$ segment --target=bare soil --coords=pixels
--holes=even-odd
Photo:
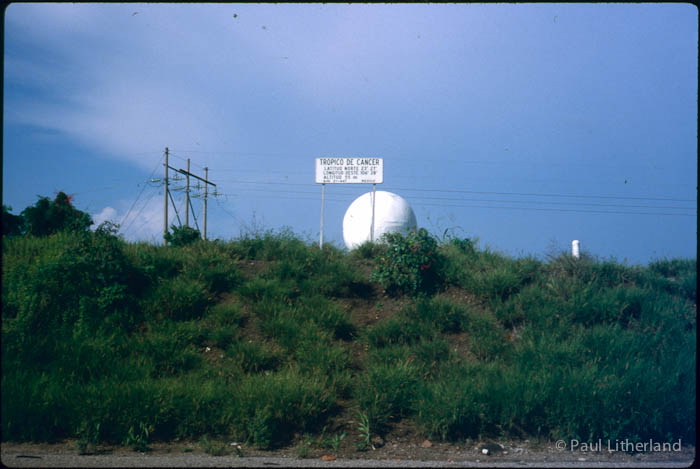
[[[399,428],[387,435],[387,439],[374,449],[358,451],[351,435],[344,439],[337,454],[332,448],[324,448],[301,440],[292,445],[274,450],[260,450],[238,442],[219,441],[214,443],[226,455],[253,457],[270,457],[337,460],[367,459],[376,460],[415,461],[473,462],[487,465],[500,463],[537,463],[576,462],[608,465],[605,463],[683,463],[692,464],[695,458],[695,446],[683,445],[681,451],[631,453],[625,452],[609,452],[604,441],[602,451],[572,451],[568,449],[557,449],[555,442],[538,440],[500,441],[466,441],[459,443],[433,442],[415,437],[412,433],[401,434],[407,430]],[[30,458],[51,455],[79,455],[75,440],[67,440],[52,444],[20,443],[2,442],[2,455]],[[211,454],[200,443],[192,441],[178,441],[166,443],[152,443],[146,455]],[[135,454],[133,449],[120,446],[100,445],[88,454],[123,456]],[[235,451],[235,446],[240,446],[240,454]]]

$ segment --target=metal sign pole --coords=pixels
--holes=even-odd
[[[375,215],[376,193],[376,182],[373,186],[372,206],[372,210],[371,229],[370,238],[371,242],[374,242],[374,235]]]
[[[323,246],[323,242],[324,220],[324,213],[325,191],[325,184],[326,183],[322,184],[321,210],[320,229],[320,236],[319,247],[322,248]]]

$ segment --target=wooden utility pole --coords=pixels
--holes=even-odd
[[[165,149],[165,161],[164,168],[165,166],[164,183],[164,233],[163,244],[165,247],[167,243],[165,237],[168,232],[168,182],[169,154],[169,150],[167,146]]]
[[[189,220],[190,198],[190,181],[189,177],[190,171],[190,160],[188,157],[187,162],[186,185],[186,200],[185,219],[185,223],[188,228],[189,226]]]
[[[204,191],[205,189],[204,200],[204,207],[203,230],[203,239],[206,240],[207,238],[207,204],[208,188],[208,184],[205,184]],[[205,180],[208,180],[208,167],[205,167]]]
[[[190,172],[190,158],[187,159],[187,170],[174,168],[168,164],[169,149],[166,146],[165,167],[165,209],[164,236],[168,231],[168,208],[167,201],[169,196],[178,217],[178,223],[181,223],[177,209],[168,188],[168,168],[186,176],[186,189],[185,225],[189,227],[189,212],[191,208],[194,217],[194,209],[192,206],[190,198],[190,176],[205,183],[204,206],[204,216],[203,239],[207,239],[207,211],[208,185],[217,186],[208,180],[208,168],[205,168],[205,178],[202,178]],[[214,195],[217,195],[215,191]]]

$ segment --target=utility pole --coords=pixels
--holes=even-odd
[[[204,200],[204,207],[203,230],[203,239],[206,240],[207,238],[207,204],[208,188],[208,184],[205,184],[204,191],[205,189]],[[208,180],[208,167],[205,167],[205,180]]]
[[[175,168],[168,164],[169,151],[166,146],[165,155],[165,209],[164,236],[168,231],[168,206],[167,201],[169,196],[178,217],[178,223],[181,223],[177,208],[168,187],[168,168],[186,176],[186,189],[185,225],[189,227],[189,211],[192,210],[193,216],[195,216],[194,209],[192,206],[190,198],[190,177],[197,179],[205,184],[204,188],[205,192],[204,197],[204,214],[203,239],[207,240],[207,211],[208,185],[216,186],[216,184],[208,180],[208,168],[205,168],[205,179],[190,172],[190,158],[187,159],[187,170]],[[215,190],[214,195],[217,195]],[[197,222],[195,217],[195,223]],[[166,244],[164,239],[164,245]]]
[[[185,223],[188,228],[189,226],[189,220],[190,198],[190,181],[189,177],[190,171],[190,160],[188,157],[187,162],[186,185],[186,200],[185,219]]]
[[[165,236],[168,232],[168,194],[169,196],[168,186],[169,150],[167,146],[165,149],[165,165],[164,184],[164,232],[163,245],[166,246],[167,244]]]

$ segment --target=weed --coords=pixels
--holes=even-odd
[[[133,449],[134,451],[145,452],[149,450],[148,444],[150,435],[153,430],[149,426],[142,422],[140,422],[136,431],[135,426],[130,426],[125,442],[125,444]]]
[[[301,445],[297,447],[296,452],[298,458],[305,459],[309,457],[310,457],[311,446],[310,442],[306,441],[304,441]]]
[[[376,449],[372,444],[371,440],[372,438],[372,430],[370,425],[370,421],[366,413],[361,413],[357,415],[359,420],[358,425],[359,440],[357,443],[357,450],[363,450],[369,447]]]
[[[78,430],[78,439],[76,443],[78,453],[82,455],[91,454],[95,452],[100,439],[100,430],[101,422],[92,422],[87,420],[83,420]]]
[[[331,440],[331,445],[333,450],[336,457],[338,456],[340,445],[346,436],[346,432],[344,432],[340,434],[335,434]]]
[[[208,436],[206,435],[202,437],[199,443],[200,448],[206,453],[218,457],[227,455],[231,453],[232,449],[226,443],[222,442],[218,442],[210,440]]]

